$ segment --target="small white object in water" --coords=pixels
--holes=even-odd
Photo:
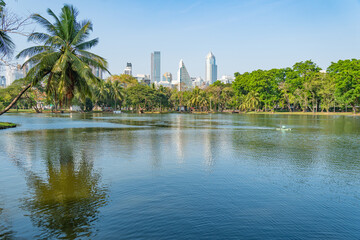
[[[282,128],[276,128],[276,130],[289,131],[293,130],[290,128],[285,128],[287,127],[283,125],[283,126],[280,127]]]

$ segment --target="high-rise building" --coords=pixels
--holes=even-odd
[[[24,77],[26,76],[29,71],[33,66],[34,65],[30,62],[26,63],[28,64],[24,64],[23,69],[22,67]],[[27,55],[24,61],[24,63],[30,59],[29,55],[28,57]]]
[[[0,88],[5,88],[6,86],[6,80],[5,76],[0,76]]]
[[[220,78],[222,79],[218,79],[223,83],[226,84],[230,84],[234,81],[234,77],[233,76],[225,75]]]
[[[137,74],[135,78],[140,83],[144,83],[148,85],[150,85],[150,75],[142,74]]]
[[[204,80],[200,77],[196,77],[192,82],[193,87],[204,87],[205,85],[205,84]]]
[[[171,83],[172,81],[172,74],[168,72],[167,72],[163,74],[163,82],[167,82]]]
[[[10,86],[14,81],[24,77],[24,73],[23,69],[22,69],[20,64],[19,63],[16,67],[8,66],[6,66],[6,87]]]
[[[131,63],[127,63],[127,65],[124,71],[124,75],[125,74],[132,76],[132,64]]]
[[[212,52],[208,52],[210,53],[206,56],[206,63],[205,78],[205,82],[210,85],[217,81],[217,68],[216,61],[215,57]]]
[[[160,52],[161,51],[153,51],[155,52],[151,53],[151,83],[158,82],[160,82],[161,72],[160,63],[161,65]]]
[[[178,89],[179,91],[188,89],[192,87],[192,81],[190,76],[186,68],[182,59],[181,58],[179,65],[178,76]]]
[[[101,68],[97,67],[90,66],[92,70],[92,73],[98,78],[103,79],[103,73]]]

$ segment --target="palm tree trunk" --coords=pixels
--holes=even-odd
[[[12,107],[21,97],[31,86],[31,83],[27,85],[14,99],[4,110],[0,112],[0,116],[1,115],[5,113],[11,109]]]

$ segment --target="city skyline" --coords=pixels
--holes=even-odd
[[[162,52],[162,70],[176,74],[177,68],[177,62],[182,58],[187,64],[188,70],[192,76],[204,76],[204,65],[202,59],[210,50],[216,53],[216,57],[221,66],[218,72],[218,77],[225,75],[232,75],[236,72],[248,72],[259,69],[290,67],[296,62],[311,59],[324,69],[334,60],[356,58],[360,53],[360,46],[356,43],[360,42],[359,15],[360,5],[359,1],[353,0],[344,1],[338,0],[299,1],[291,0],[269,0],[247,1],[224,0],[220,3],[212,0],[206,1],[153,1],[135,0],[130,2],[109,0],[102,2],[100,10],[96,1],[79,0],[72,4],[80,10],[79,19],[91,19],[94,25],[93,37],[99,37],[100,43],[93,51],[99,55],[103,56],[109,61],[109,69],[112,74],[121,74],[127,62],[131,62],[133,66],[133,74],[150,74],[149,53],[156,49]],[[50,2],[42,0],[20,0],[7,2],[8,7],[21,16],[27,16],[31,13],[39,13],[48,18],[46,11],[47,7],[58,13],[64,2],[56,0]],[[17,46],[16,53],[30,45],[23,36],[14,36],[14,40]],[[35,25],[29,25],[27,31],[40,30]],[[124,27],[128,30],[126,32],[118,30]],[[42,8],[38,6],[47,6]]]

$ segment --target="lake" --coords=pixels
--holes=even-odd
[[[5,114],[0,120],[18,123],[20,127],[0,131],[0,239],[214,239],[360,239],[360,118],[351,116],[259,115],[220,114],[201,115],[195,114],[117,114]],[[293,129],[291,131],[276,131],[281,124]]]

